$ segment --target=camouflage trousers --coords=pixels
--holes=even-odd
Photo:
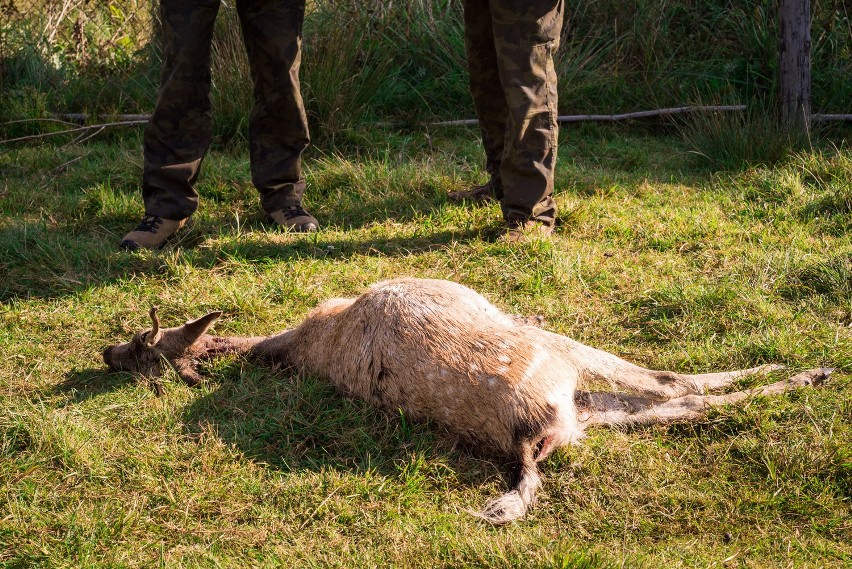
[[[564,12],[564,0],[464,0],[465,45],[470,77],[470,89],[479,121],[486,155],[486,168],[493,180],[496,197],[501,200],[504,218],[535,219],[547,225],[554,225],[556,214],[555,202],[552,197],[558,133],[557,120],[557,84],[553,56],[558,47]]]
[[[193,187],[212,138],[210,55],[213,31],[220,0],[160,0],[163,38],[163,59],[161,80],[156,107],[144,135],[143,199],[146,213],[170,219],[183,219],[197,210],[199,196]],[[306,0],[235,0],[249,61],[254,89],[254,102],[249,121],[250,152],[252,181],[260,194],[262,207],[269,212],[300,204],[306,186],[301,169],[301,154],[309,143],[308,125],[300,90],[301,37]]]

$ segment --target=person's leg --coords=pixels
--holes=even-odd
[[[500,166],[504,150],[504,141],[507,117],[509,112],[499,73],[490,5],[488,0],[464,0],[464,9],[465,50],[469,72],[469,87],[478,119],[486,157],[486,170],[491,178],[487,185],[467,192],[457,192],[451,199],[469,198],[477,201],[486,201],[489,194],[498,199],[504,197],[500,177]]]
[[[198,1],[190,3],[174,0],[162,0],[160,6],[162,27],[163,55],[160,85],[156,106],[144,134],[144,158],[142,191],[145,213],[141,223],[123,238],[120,247],[131,250],[159,247],[185,224],[186,219],[195,212],[198,206],[198,195],[193,187],[198,175],[201,163],[211,141],[212,123],[210,111],[210,49],[214,24],[219,6],[219,0]]]
[[[210,109],[210,53],[213,29],[220,2],[216,0],[185,2],[177,0],[161,0],[161,13],[163,40],[163,58],[161,80],[156,107],[144,135],[143,199],[146,213],[176,220],[188,217],[198,208],[198,195],[193,187],[198,175],[201,163],[212,139],[212,119]]]
[[[274,0],[237,0],[237,6],[254,84],[254,103],[250,118],[249,133],[252,180],[259,192],[263,209],[280,224],[296,230],[316,230],[317,221],[301,209],[306,183],[301,170],[301,155],[310,142],[306,115],[300,91],[299,72],[301,60],[301,38],[305,7],[305,0],[278,1]],[[287,213],[295,213],[288,220]]]
[[[553,227],[556,215],[556,207],[552,195],[557,146],[557,84],[553,56],[558,47],[564,12],[564,0],[491,0],[491,13],[493,22],[499,72],[508,107],[503,153],[500,169],[504,195],[502,202],[503,214],[511,227],[531,220],[546,228]]]

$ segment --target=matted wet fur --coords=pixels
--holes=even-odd
[[[197,361],[220,354],[241,354],[267,362],[285,364],[327,379],[342,392],[396,413],[401,408],[407,417],[432,419],[452,431],[506,457],[506,463],[517,465],[516,483],[509,492],[488,502],[478,516],[497,525],[523,517],[533,503],[542,481],[536,464],[558,447],[579,441],[588,426],[660,423],[701,418],[708,407],[736,402],[755,395],[776,394],[825,380],[832,370],[817,368],[756,389],[720,395],[704,395],[705,391],[723,388],[744,375],[763,374],[783,366],[768,365],[737,371],[691,375],[641,368],[616,356],[534,326],[536,321],[507,315],[469,288],[450,281],[404,278],[377,283],[357,298],[328,300],[316,307],[298,327],[270,336],[246,337],[217,337],[206,333],[222,312],[215,312],[175,328],[160,328],[156,309],[151,309],[152,328],[136,335],[130,342],[106,348],[103,359],[110,368],[152,377],[161,374],[164,364],[172,367],[190,386],[198,383]]]

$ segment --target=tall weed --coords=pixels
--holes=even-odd
[[[335,134],[367,119],[376,99],[394,76],[393,61],[388,53],[382,50],[379,43],[374,39],[376,22],[371,12],[354,7],[338,12],[328,3],[318,3],[315,10],[306,21],[304,64],[302,68],[303,92],[309,114],[313,122],[321,131],[321,136],[333,138]]]
[[[226,145],[248,139],[248,117],[253,99],[253,89],[250,70],[235,5],[222,5],[220,8],[216,24],[212,46],[211,63],[212,90],[211,94],[214,123],[214,135],[219,143]]]

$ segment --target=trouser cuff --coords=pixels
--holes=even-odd
[[[261,207],[268,213],[288,208],[292,206],[301,205],[305,189],[305,181],[298,181],[300,182],[289,184],[284,184],[276,188],[259,190],[261,198]]]

